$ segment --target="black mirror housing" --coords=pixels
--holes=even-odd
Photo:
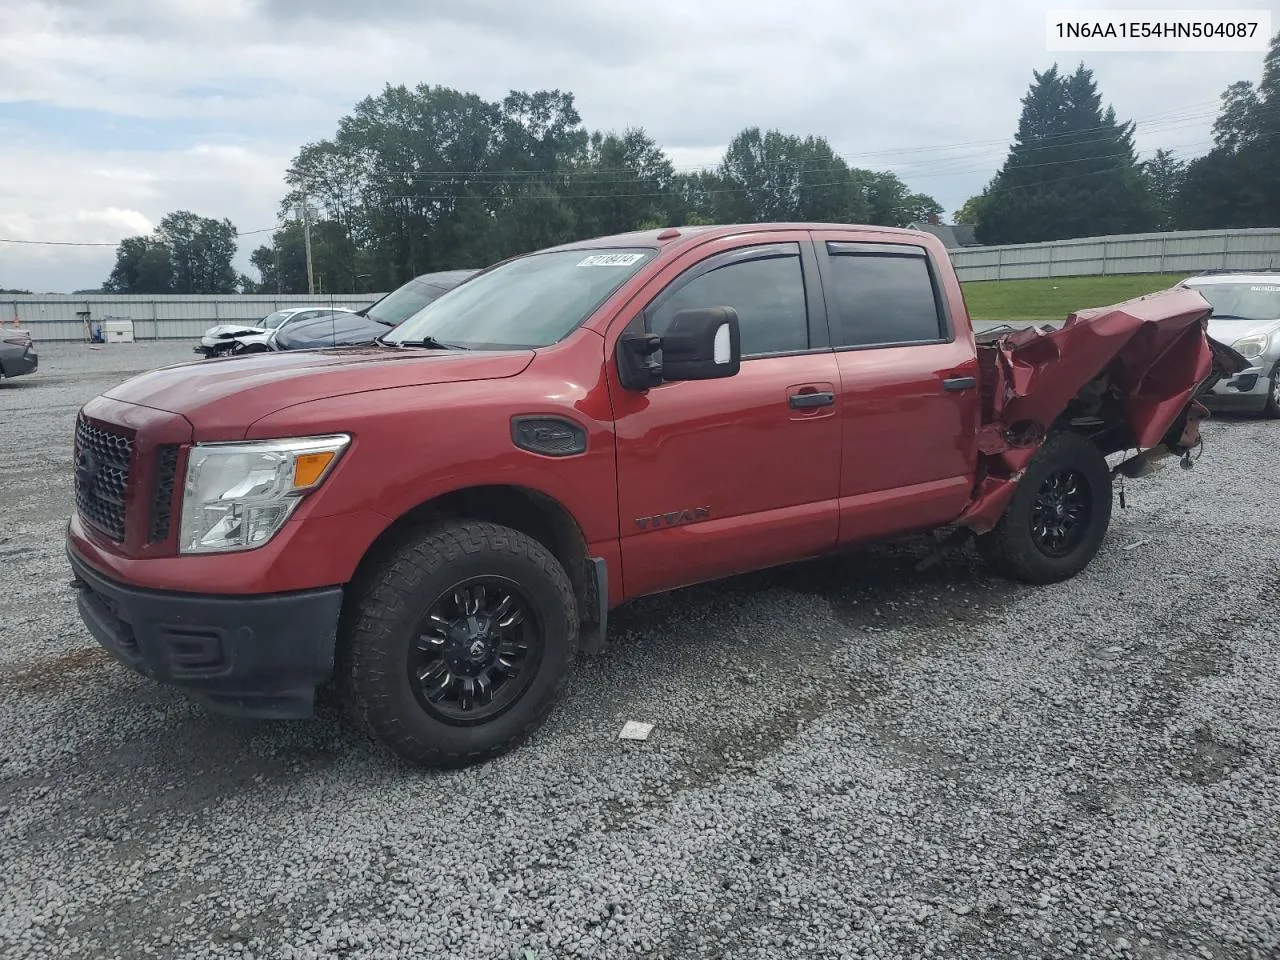
[[[736,311],[732,307],[692,308],[676,313],[663,336],[653,334],[625,335],[619,340],[617,357],[621,384],[628,389],[643,390],[673,381],[716,379],[733,376],[740,372],[741,358],[740,328]]]
[[[739,372],[741,359],[740,331],[737,313],[731,306],[683,310],[675,315],[662,339],[663,379],[670,381],[716,379],[735,375]]]

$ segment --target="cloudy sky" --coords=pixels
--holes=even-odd
[[[60,246],[0,242],[0,286],[57,292],[98,286],[112,268],[116,240],[146,231],[174,208],[232,220],[243,233],[273,227],[287,163],[300,144],[333,134],[338,119],[384,84],[443,84],[497,99],[511,89],[570,89],[589,129],[642,126],[665,147],[681,169],[715,162],[729,138],[748,124],[824,136],[854,165],[891,170],[953,211],[982,186],[1003,158],[1033,69],[1085,60],[1121,117],[1138,120],[1138,145],[1145,155],[1161,145],[1189,157],[1205,151],[1220,92],[1234,80],[1259,78],[1261,53],[1047,53],[1045,12],[1070,4],[1024,0],[715,0],[29,0],[0,0],[0,239],[106,245]],[[1268,10],[1280,30],[1280,0],[1252,0],[1231,5]],[[239,267],[247,271],[247,255],[269,232],[242,238]],[[1144,3],[1092,1],[1074,9],[1133,8]],[[1221,3],[1163,1],[1162,7],[1215,8]]]

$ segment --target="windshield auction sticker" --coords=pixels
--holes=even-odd
[[[1152,52],[1163,51],[1205,52],[1267,52],[1271,37],[1271,11],[1267,9],[1249,10],[1142,9],[1100,10],[1051,10],[1046,17],[1046,50],[1052,51]]]
[[[580,267],[601,266],[630,266],[643,259],[644,253],[629,253],[627,254],[604,254],[587,256],[576,265]]]

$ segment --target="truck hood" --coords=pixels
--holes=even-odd
[[[525,369],[534,357],[533,350],[464,352],[371,346],[351,349],[253,354],[225,359],[197,361],[161,368],[132,378],[106,392],[107,398],[182,415],[206,438],[242,436],[252,422],[284,408],[314,400],[386,389],[513,377]]]

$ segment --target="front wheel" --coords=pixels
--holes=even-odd
[[[573,588],[562,566],[543,545],[518,531],[488,523],[456,522],[428,531],[393,555],[372,578],[360,597],[343,639],[349,700],[357,721],[401,758],[424,767],[458,767],[495,757],[513,747],[541,724],[559,696],[577,648],[579,624]]]
[[[1269,378],[1269,389],[1267,401],[1263,409],[1264,416],[1271,419],[1280,419],[1280,364],[1279,362]]]
[[[991,532],[977,538],[978,551],[995,570],[1011,578],[1036,585],[1065,580],[1078,574],[1095,556],[1108,529],[1112,505],[1111,474],[1103,455],[1094,444],[1077,434],[1061,433],[1047,440],[1031,461],[1002,518]]]

